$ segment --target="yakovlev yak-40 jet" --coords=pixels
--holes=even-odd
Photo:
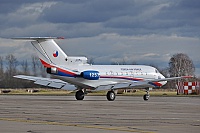
[[[87,63],[87,57],[77,57],[67,56],[61,48],[57,44],[53,39],[64,39],[57,37],[22,37],[18,38],[12,38],[14,39],[27,40],[31,40],[32,45],[36,50],[39,58],[41,62],[46,69],[47,73],[55,75],[57,79],[38,77],[23,75],[17,75],[13,77],[23,79],[34,81],[35,84],[57,88],[61,89],[72,90],[76,90],[75,96],[77,100],[83,100],[85,95],[87,94],[86,90],[90,89],[91,90],[108,90],[107,95],[107,99],[110,101],[114,101],[116,96],[115,90],[123,88],[145,88],[147,93],[143,97],[144,100],[148,100],[150,95],[149,94],[149,89],[155,87],[160,87],[166,84],[170,80],[185,78],[190,78],[191,76],[176,77],[166,78],[155,68],[150,66],[140,65],[92,65]],[[73,85],[75,87],[70,87]]]

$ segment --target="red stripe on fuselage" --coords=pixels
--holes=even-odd
[[[162,84],[158,82],[153,82],[154,85],[160,87],[162,86]]]
[[[58,71],[68,74],[72,76],[76,76],[76,74],[72,72],[62,69],[58,67],[56,67],[52,65],[48,64],[48,63],[41,59],[40,60],[44,67],[49,67],[49,68],[53,67],[57,69]]]
[[[100,76],[100,78],[108,78],[121,79],[129,80],[138,81],[143,81],[145,79],[141,78],[134,78],[130,77],[118,76]]]
[[[40,60],[41,62],[44,67],[52,67],[52,66],[41,59]]]
[[[76,76],[76,74],[66,70],[56,67],[58,70],[58,71],[68,74],[72,76]]]

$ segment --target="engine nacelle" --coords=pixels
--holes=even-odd
[[[94,80],[98,80],[100,77],[100,75],[98,71],[90,70],[86,70],[88,71],[84,71],[81,73],[81,77],[85,78],[83,79]]]
[[[47,68],[46,71],[47,73],[52,74],[57,74],[58,73],[57,68],[53,67],[49,68]]]

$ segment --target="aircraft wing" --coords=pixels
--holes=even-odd
[[[128,88],[145,88],[149,87],[150,88],[156,87],[160,87],[163,85],[159,82],[163,82],[172,80],[181,79],[188,78],[192,78],[192,76],[183,76],[179,77],[174,77],[159,79],[150,80],[146,80],[131,82],[118,83],[114,84],[104,85],[97,87],[97,90],[115,89]]]
[[[23,79],[34,81],[35,84],[46,86],[52,87],[60,89],[73,90],[77,89],[76,88],[75,86],[68,83],[62,80],[58,79],[45,78],[41,77],[28,76],[24,75],[17,75],[12,77]]]
[[[158,82],[167,81],[179,79],[192,78],[194,77],[192,76],[182,76],[180,77],[173,77],[160,79],[150,80],[152,82]]]
[[[97,86],[96,89],[97,90],[106,90],[113,89],[130,88],[147,88],[147,87],[151,88],[156,87],[161,87],[162,85],[161,81],[162,82],[178,79],[188,78],[192,78],[192,76],[184,76],[180,77],[174,77],[159,79],[149,80],[145,80],[130,82],[123,82],[117,83],[117,82],[109,84],[105,84]],[[22,75],[17,75],[13,77],[23,79],[34,81],[35,84],[39,84],[40,85],[52,87],[60,89],[72,90],[76,90],[77,88],[75,86],[68,83],[62,80],[58,79],[47,78],[39,77],[30,76]],[[80,84],[83,85],[84,83]],[[76,83],[71,83],[74,84]],[[86,84],[85,86],[87,87]]]

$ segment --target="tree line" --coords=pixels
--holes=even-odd
[[[33,55],[31,58],[31,61],[24,60],[20,62],[17,59],[13,54],[8,54],[10,55],[4,56],[6,57],[0,56],[0,88],[25,88],[38,87],[42,87],[37,85],[29,81],[17,79],[12,76],[19,75],[29,75],[46,77],[47,75],[45,69],[40,62],[38,57]]]
[[[10,55],[4,56],[6,57],[0,56],[0,88],[23,88],[42,87],[38,85],[36,85],[32,82],[25,80],[24,80],[13,78],[13,76],[18,75],[31,75],[36,76],[47,77],[47,74],[45,69],[42,65],[38,57],[34,55],[32,56],[31,57],[31,61],[24,60],[20,62],[17,59],[13,54],[8,54]],[[179,54],[175,54],[170,58],[168,67],[164,69],[160,69],[159,67],[154,66],[152,66],[157,68],[165,77],[172,77],[190,75],[194,76],[195,68],[193,62],[187,55],[182,53],[177,53]],[[113,65],[126,65],[125,59],[121,62],[115,63],[110,63]],[[174,88],[174,81],[168,83],[166,88]],[[90,64],[94,64],[94,59],[92,58],[88,61]],[[131,64],[134,65],[138,63],[134,62]]]

